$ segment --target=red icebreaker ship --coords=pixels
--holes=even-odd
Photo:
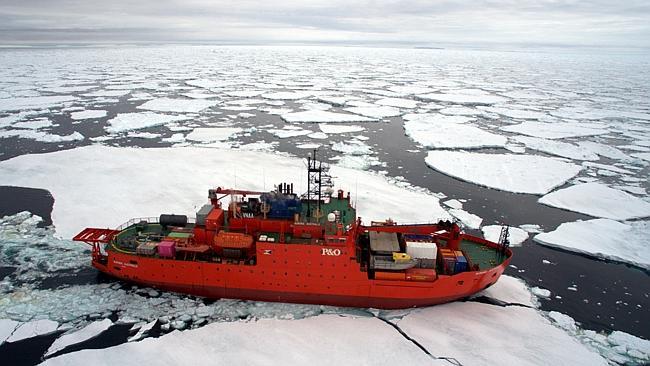
[[[498,243],[463,233],[457,224],[448,221],[420,224],[398,224],[390,220],[364,224],[350,201],[350,194],[340,190],[334,193],[327,165],[316,161],[316,151],[308,160],[308,191],[300,197],[293,192],[293,184],[279,184],[273,192],[260,192],[219,188],[209,190],[209,202],[198,211],[194,220],[182,215],[161,215],[157,218],[135,218],[116,229],[87,228],[74,237],[75,241],[86,242],[92,246],[92,265],[100,271],[117,278],[146,286],[211,298],[226,298],[390,309],[432,305],[465,298],[494,284],[510,262],[512,253],[508,246],[507,229],[503,231]]]

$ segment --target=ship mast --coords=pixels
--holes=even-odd
[[[332,188],[333,184],[331,177],[329,174],[329,166],[317,160],[316,155],[316,149],[313,150],[313,156],[307,156],[308,173],[306,198],[307,200],[307,222],[313,217],[317,219],[317,222],[323,215],[321,210],[322,196],[322,191],[323,187]],[[312,213],[311,201],[313,196],[317,200],[316,205],[315,212]]]

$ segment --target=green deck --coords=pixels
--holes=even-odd
[[[476,243],[465,240],[462,240],[460,244],[460,249],[466,253],[469,257],[472,264],[478,264],[480,270],[492,268],[499,265],[504,261],[506,257],[502,255],[495,249]]]
[[[341,221],[344,226],[346,226],[353,223],[356,218],[356,214],[355,209],[349,206],[349,201],[345,198],[340,200],[336,197],[332,197],[329,202],[321,204],[322,216],[319,220],[321,224],[327,223],[327,215],[332,212],[337,211],[341,212]],[[307,204],[303,201],[302,208],[301,217],[307,217]],[[317,205],[315,202],[311,202],[310,208],[312,211],[312,215]]]

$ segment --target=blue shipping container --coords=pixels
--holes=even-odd
[[[468,264],[467,259],[463,256],[457,256],[456,259],[455,269],[455,273],[457,273],[464,272],[468,270]]]

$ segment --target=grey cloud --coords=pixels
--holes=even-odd
[[[405,0],[383,1],[344,1],[340,0],[318,1],[278,1],[142,0],[134,2],[123,0],[108,1],[88,0],[34,0],[14,1],[0,0],[0,43],[55,42],[146,42],[150,41],[259,42],[395,43],[416,44],[455,43],[542,43],[650,47],[650,2],[637,0],[620,3],[602,0],[579,1],[569,0],[543,0],[409,1]]]

